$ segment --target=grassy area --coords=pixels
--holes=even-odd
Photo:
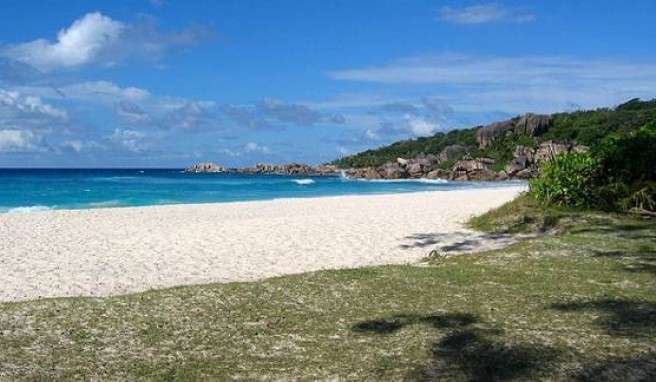
[[[596,224],[613,219],[626,220],[627,216],[573,210],[556,207],[541,207],[536,200],[525,193],[520,196],[496,209],[470,219],[466,224],[472,229],[480,231],[496,233],[546,233],[557,234],[565,232],[571,227],[589,224]]]
[[[516,231],[545,227],[558,229],[562,233],[520,243],[504,250],[446,259],[426,266],[391,266],[314,273],[270,279],[262,282],[190,286],[119,297],[53,299],[0,305],[0,380],[26,379],[225,380],[312,380],[323,379],[360,380],[520,380],[532,379],[643,380],[656,379],[656,222],[613,215],[541,211],[524,199],[472,222],[474,226]]]

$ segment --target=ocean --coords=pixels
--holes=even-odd
[[[186,173],[178,169],[0,169],[0,213],[23,212],[56,209],[77,209],[200,203],[211,203],[346,195],[400,193],[424,191],[443,191],[459,189],[478,189],[516,186],[518,181],[500,182],[448,182],[444,180],[376,180],[372,181],[348,179],[342,176],[292,176],[268,174],[249,175],[245,174]]]

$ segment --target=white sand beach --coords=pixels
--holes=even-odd
[[[280,275],[319,270],[417,262],[437,246],[476,236],[463,228],[462,223],[469,217],[498,206],[514,198],[524,187],[449,191],[385,195],[351,196],[214,204],[33,212],[0,215],[0,302],[67,296],[106,296],[188,284],[255,280]],[[470,248],[481,249],[495,245],[492,241],[479,240]]]

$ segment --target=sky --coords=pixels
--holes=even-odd
[[[547,113],[614,106],[633,98],[656,98],[656,0],[509,1],[347,0],[192,0],[37,1],[23,0],[0,0],[0,167],[181,167],[206,160],[226,166],[249,166],[260,162],[317,164],[400,140],[485,124],[529,112]]]

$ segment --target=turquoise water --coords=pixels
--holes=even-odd
[[[337,176],[303,176],[220,174],[191,174],[172,169],[145,170],[127,169],[114,170],[104,169],[0,169],[0,212],[17,212],[52,209],[70,209],[196,203],[208,203],[342,195],[396,193],[424,191],[444,191],[458,189],[477,189],[516,186],[517,182],[486,183],[482,182],[448,182],[441,180],[411,180],[377,181],[352,180]]]

